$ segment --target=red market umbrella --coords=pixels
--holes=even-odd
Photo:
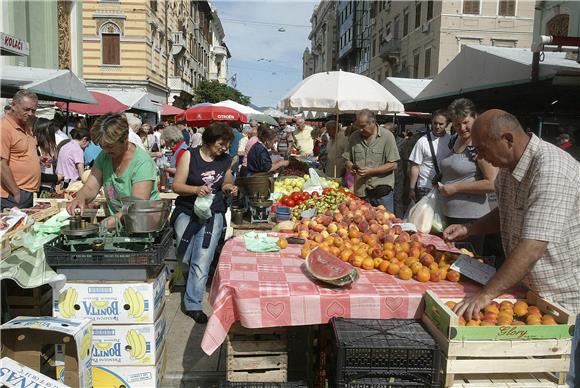
[[[178,115],[184,112],[184,110],[180,108],[167,104],[162,104],[162,110],[160,113],[161,116]]]
[[[94,97],[97,102],[94,104],[74,103],[56,102],[55,104],[59,109],[80,114],[96,115],[100,115],[108,113],[119,113],[129,109],[129,106],[122,103],[113,97],[103,93],[92,91],[89,93]]]
[[[183,119],[189,124],[196,126],[201,126],[201,127],[209,125],[213,121],[233,121],[248,122],[248,118],[243,114],[233,109],[225,107],[212,105],[200,105],[192,107],[188,109],[180,115],[176,116],[176,120]]]

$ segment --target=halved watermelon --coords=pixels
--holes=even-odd
[[[314,278],[333,285],[340,286],[345,286],[357,280],[359,275],[355,268],[331,254],[318,247],[306,256],[306,267],[308,271]]]

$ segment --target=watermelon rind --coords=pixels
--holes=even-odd
[[[338,286],[345,286],[357,280],[359,276],[355,268],[346,263],[330,253],[325,251],[318,247],[317,246],[306,258],[306,267],[308,271],[314,278],[327,283]],[[326,276],[322,274],[313,267],[313,261],[315,260],[319,261],[315,264],[325,266],[328,271],[337,273],[335,276]]]

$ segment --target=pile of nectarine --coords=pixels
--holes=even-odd
[[[399,220],[381,206],[375,208],[367,204],[361,204],[354,201],[348,201],[340,204],[338,209],[332,212],[329,211],[310,220],[304,220],[296,226],[298,236],[307,240],[302,249],[301,255],[304,259],[314,247],[320,247],[354,266],[367,270],[378,270],[406,280],[413,278],[421,282],[448,280],[458,282],[461,274],[449,269],[454,257],[436,250],[431,246],[424,246],[417,235],[412,235],[402,230],[399,225],[393,225]]]
[[[479,313],[479,319],[475,320],[470,320],[466,322],[463,316],[459,317],[459,326],[509,326],[532,325],[557,325],[555,318],[551,313],[542,314],[538,307],[532,305],[528,305],[525,301],[520,300],[515,303],[508,301],[503,301],[500,303],[493,301]],[[445,304],[452,309],[455,307],[455,302],[450,301]]]

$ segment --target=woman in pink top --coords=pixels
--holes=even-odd
[[[84,171],[84,155],[83,150],[89,145],[89,131],[85,128],[74,128],[71,134],[72,139],[61,147],[58,153],[57,166],[56,173],[64,177],[64,181],[71,183],[80,180]]]

